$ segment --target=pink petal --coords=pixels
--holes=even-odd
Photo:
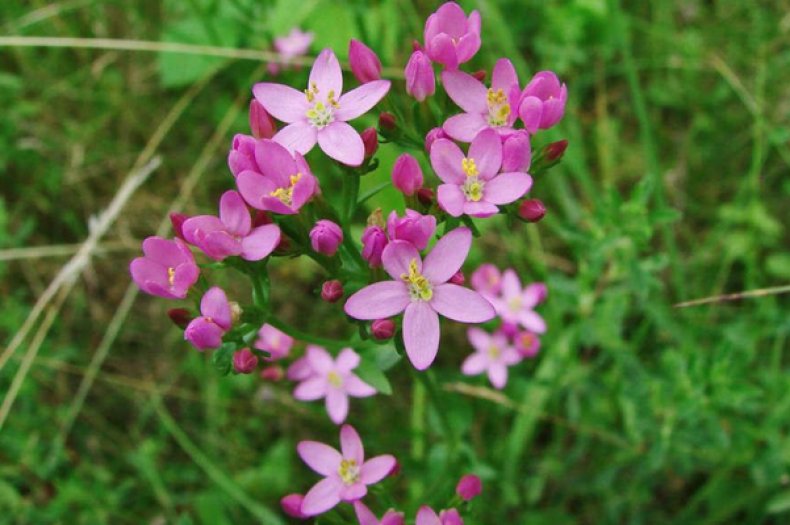
[[[306,350],[306,355],[311,366],[316,373],[324,375],[334,370],[334,362],[331,356],[324,348],[314,345],[309,345]]]
[[[324,128],[318,131],[317,136],[318,143],[322,150],[330,157],[344,164],[351,166],[360,166],[364,158],[364,144],[358,132],[347,123],[340,121],[335,121]]]
[[[434,360],[438,351],[440,335],[440,328],[438,315],[428,303],[421,301],[410,302],[405,311],[403,321],[403,336],[406,352],[413,366],[419,370],[423,370],[429,367]]]
[[[241,236],[247,235],[250,231],[251,225],[251,220],[250,213],[241,195],[235,191],[231,190],[224,193],[220,200],[220,218],[226,229],[230,234]]]
[[[345,313],[356,319],[365,320],[372,320],[390,317],[398,314],[404,310],[410,302],[410,297],[406,286],[403,282],[391,281],[383,281],[368,286],[353,294],[346,302],[344,307]]]
[[[337,450],[326,444],[314,441],[301,441],[297,446],[297,451],[302,460],[314,471],[324,476],[331,476],[336,475],[343,457]]]
[[[443,184],[438,187],[437,199],[440,207],[450,215],[457,218],[463,214],[464,205],[466,202],[466,197],[459,185],[453,184]]]
[[[462,162],[465,156],[461,150],[454,142],[442,138],[435,141],[431,146],[430,155],[431,164],[434,170],[441,180],[446,183],[457,184],[463,184],[466,176],[462,169]]]
[[[327,392],[325,403],[327,411],[331,420],[336,424],[341,424],[347,417],[349,406],[348,396],[345,391],[332,388],[329,388]]]
[[[487,355],[481,352],[475,352],[467,357],[462,364],[461,370],[464,375],[477,375],[488,369],[489,361]]]
[[[402,276],[409,273],[409,267],[412,261],[416,261],[417,271],[421,272],[423,267],[421,258],[417,250],[411,242],[400,240],[389,242],[382,252],[382,262],[385,269],[392,278],[398,282],[402,282]],[[382,316],[381,318],[388,316]]]
[[[488,333],[481,329],[476,327],[468,328],[467,335],[470,342],[477,352],[486,352],[491,344],[491,337]]]
[[[364,448],[360,437],[356,430],[349,424],[346,424],[341,427],[340,434],[341,451],[344,458],[356,461],[358,465],[362,465],[364,461]]]
[[[343,487],[342,481],[336,478],[325,478],[311,488],[302,501],[301,512],[308,516],[313,516],[324,513],[337,505],[340,501],[340,493]]]
[[[274,135],[273,140],[285,147],[291,152],[297,152],[304,155],[312,149],[316,143],[317,139],[317,130],[305,121],[297,121],[286,126],[280,130]]]
[[[349,486],[342,486],[340,493],[340,497],[342,501],[351,502],[359,500],[364,497],[367,493],[367,487],[362,483],[356,483]]]
[[[374,484],[380,481],[389,475],[392,471],[396,464],[396,460],[394,456],[390,455],[380,455],[365,462],[360,469],[360,481],[366,485]]]
[[[257,100],[261,103],[268,113],[281,121],[289,123],[304,119],[308,106],[305,94],[291,87],[285,85],[273,83],[259,83],[254,85],[252,92]]]
[[[210,317],[216,324],[225,329],[229,329],[232,323],[232,317],[230,305],[224,291],[220,288],[215,286],[209,289],[203,296],[201,300],[200,308],[202,316]]]
[[[337,358],[334,365],[337,371],[343,373],[348,373],[359,365],[360,361],[360,355],[350,348],[342,349]]]
[[[514,84],[518,86],[518,79],[516,71],[511,61],[505,58],[500,58],[495,65],[492,74],[491,88],[495,90],[502,89],[506,95],[510,93],[510,91]]]
[[[430,507],[426,506],[421,506],[417,514],[416,519],[415,525],[442,525],[438,516]]]
[[[357,375],[350,375],[345,379],[344,386],[345,391],[351,396],[356,397],[367,397],[375,395],[377,391],[375,388],[361,380]]]
[[[507,382],[508,374],[507,367],[500,363],[492,363],[488,369],[488,375],[489,379],[494,387],[498,389],[503,389]]]
[[[334,53],[331,49],[324,49],[318,56],[315,61],[310,72],[308,89],[314,86],[318,88],[318,97],[321,98],[327,97],[330,91],[333,91],[334,97],[339,97],[342,92],[342,85],[343,81],[341,67]]]
[[[434,285],[445,283],[460,269],[468,254],[472,240],[472,233],[467,227],[459,227],[444,235],[436,244],[424,261],[422,274]]]
[[[276,186],[281,187],[286,187],[290,185],[290,176],[297,172],[295,161],[290,151],[283,145],[273,140],[265,139],[257,142],[255,149],[255,155],[257,164],[261,167],[262,172],[265,177],[273,181]],[[297,126],[300,124],[293,124]]]
[[[371,109],[386,95],[389,90],[391,85],[390,81],[384,80],[376,80],[367,83],[341,96],[338,102],[340,107],[334,112],[334,116],[339,120],[346,121],[359,117]]]
[[[456,70],[458,67],[458,60],[455,45],[449,35],[445,33],[440,33],[431,40],[427,47],[428,54],[430,59],[443,65],[449,70]]]
[[[478,133],[489,125],[481,113],[462,113],[449,118],[444,122],[442,129],[452,138],[461,142],[470,143]]]
[[[521,325],[526,329],[539,334],[545,333],[547,329],[544,319],[538,314],[536,312],[527,310],[528,311],[523,311],[518,314],[518,319]]]
[[[476,291],[453,284],[447,283],[434,287],[433,296],[430,303],[434,310],[445,317],[459,322],[472,323],[479,323],[487,321],[495,317],[496,313],[492,305]]]
[[[502,142],[497,132],[489,128],[479,132],[470,145],[468,156],[474,159],[481,178],[487,180],[491,178],[500,171],[502,160]]]
[[[499,205],[511,203],[518,199],[528,192],[532,184],[532,178],[525,173],[518,172],[502,173],[485,183],[483,194],[483,199],[488,202]]]
[[[360,525],[380,525],[378,520],[375,515],[371,512],[369,508],[359,501],[354,501],[354,508],[357,519]]]
[[[261,260],[270,254],[277,246],[281,238],[281,232],[279,227],[275,224],[267,224],[251,230],[253,231],[241,241],[242,251],[241,255],[245,260],[254,261]]]
[[[445,89],[450,98],[462,109],[467,113],[483,114],[488,112],[487,95],[487,89],[481,82],[469,74],[458,71],[449,71],[445,70],[442,74],[441,78]]]
[[[321,376],[322,377],[310,377],[299,384],[295,389],[293,393],[294,398],[301,401],[313,401],[326,397],[327,385],[325,377]]]

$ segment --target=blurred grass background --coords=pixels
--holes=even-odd
[[[790,299],[785,295],[681,309],[671,307],[682,300],[790,283],[790,176],[790,3],[783,1],[480,0],[461,3],[483,14],[483,48],[470,69],[489,68],[500,55],[512,58],[523,80],[540,69],[553,69],[569,84],[569,109],[559,128],[536,136],[536,146],[565,137],[571,142],[564,161],[531,190],[550,207],[545,221],[512,231],[503,222],[491,221],[467,268],[485,260],[516,267],[525,279],[546,280],[552,293],[542,310],[551,325],[538,359],[517,368],[504,394],[492,397],[477,378],[460,387],[457,366],[468,350],[461,327],[449,327],[438,374],[453,439],[444,434],[434,407],[424,405],[405,364],[390,375],[396,393],[355,402],[351,418],[371,451],[396,453],[404,470],[384,487],[410,513],[422,502],[442,506],[460,474],[473,470],[484,478],[485,490],[467,524],[643,524],[788,523],[790,517],[790,378],[787,372]],[[245,132],[250,84],[265,77],[260,61],[107,49],[28,47],[7,43],[0,47],[0,196],[0,340],[5,344],[1,360],[0,521],[10,523],[284,523],[276,501],[285,493],[306,490],[316,478],[295,455],[295,442],[307,438],[336,443],[336,431],[318,405],[293,402],[287,384],[264,385],[258,377],[218,377],[205,356],[189,349],[165,315],[168,302],[130,292],[126,265],[174,206],[185,213],[214,213],[218,194],[233,184],[224,160],[233,132]],[[313,51],[330,46],[344,57],[349,37],[361,38],[377,51],[386,65],[402,66],[434,1],[171,0],[162,2],[10,0],[0,3],[0,33],[10,35],[165,41],[260,50],[296,25],[317,33]],[[129,173],[157,155],[162,163],[130,199],[69,291],[55,294],[23,343],[11,353],[13,339],[48,285],[91,232],[92,218],[106,208]],[[314,301],[322,276],[308,263],[278,266],[273,291],[281,316],[313,332],[331,332],[343,326],[336,308]],[[382,166],[367,185],[387,180],[392,152],[382,152]],[[393,206],[395,195],[384,193],[376,204]],[[304,70],[285,77],[300,85]]]

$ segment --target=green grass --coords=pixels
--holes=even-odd
[[[560,127],[535,137],[538,145],[566,137],[571,144],[561,164],[537,181],[531,193],[550,207],[545,221],[515,229],[493,220],[474,249],[468,269],[487,259],[549,284],[550,298],[542,309],[550,327],[538,359],[517,368],[502,397],[489,397],[478,379],[463,379],[456,369],[467,349],[462,328],[448,324],[440,364],[428,383],[417,382],[405,362],[387,372],[395,394],[354,402],[351,417],[370,451],[395,453],[402,465],[402,475],[385,483],[385,494],[411,513],[424,501],[441,507],[461,473],[475,471],[486,487],[466,521],[472,524],[648,524],[785,523],[790,511],[790,454],[789,297],[781,294],[679,309],[672,305],[688,299],[789,284],[790,264],[787,204],[790,200],[790,24],[784,2],[490,0],[464,3],[483,12],[484,45],[470,69],[487,68],[501,55],[512,58],[522,78],[541,69],[555,69],[570,87],[569,109]],[[165,315],[166,301],[131,295],[126,267],[144,237],[157,230],[171,205],[188,213],[214,212],[216,196],[232,184],[224,159],[232,133],[246,131],[245,112],[251,83],[262,77],[260,61],[122,50],[0,46],[0,173],[0,255],[14,248],[71,245],[87,239],[91,217],[103,211],[135,164],[158,154],[163,162],[124,209],[57,313],[0,432],[0,508],[9,523],[285,523],[277,502],[286,493],[306,490],[316,479],[295,455],[295,444],[304,438],[336,442],[336,430],[317,405],[294,402],[286,384],[264,384],[256,377],[219,377],[207,357],[189,349]],[[54,3],[12,1],[0,4],[0,33],[7,35],[128,39],[258,49],[296,23],[317,32],[316,50],[329,45],[345,56],[348,37],[364,37],[388,65],[402,66],[434,2],[226,1],[142,3],[89,0]],[[336,336],[345,327],[337,307],[314,302],[322,277],[314,265],[274,263],[272,293],[280,317],[314,333]],[[7,346],[68,256],[33,254],[0,263],[0,341]],[[37,326],[0,371],[0,390],[4,398],[36,334]],[[393,154],[382,149],[382,168],[363,182],[363,192],[387,180]],[[393,207],[396,195],[383,191],[369,205]],[[245,294],[243,285],[227,278],[221,284]],[[287,77],[301,83],[304,70]]]

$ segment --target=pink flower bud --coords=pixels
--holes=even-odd
[[[384,132],[394,131],[397,126],[396,117],[392,113],[386,112],[382,112],[379,116],[379,129]]]
[[[405,153],[399,156],[393,165],[392,174],[392,182],[396,189],[409,196],[413,195],[422,185],[424,180],[421,168],[417,160],[411,154]]]
[[[538,354],[540,347],[540,340],[537,334],[535,334],[529,331],[522,331],[514,336],[514,345],[519,354],[525,358],[533,358]]]
[[[378,226],[368,226],[365,230],[361,238],[363,245],[362,255],[371,267],[378,267],[382,265],[381,257],[382,253],[388,242],[387,236],[382,228]]]
[[[481,82],[484,82],[488,73],[484,70],[479,70],[474,72],[471,75],[476,79]]]
[[[342,284],[339,280],[330,280],[323,283],[321,292],[321,296],[323,300],[330,303],[334,303],[343,297],[344,291]]]
[[[285,373],[282,367],[278,365],[272,365],[262,369],[260,373],[261,380],[276,382],[281,380],[285,377]]]
[[[168,316],[175,325],[183,329],[185,329],[193,318],[192,313],[188,309],[182,308],[174,308],[167,311]]]
[[[300,494],[289,494],[281,499],[280,502],[283,511],[289,516],[300,519],[306,519],[310,517],[302,513],[301,509],[302,501],[304,500],[304,496]]]
[[[373,156],[376,152],[379,146],[377,134],[377,129],[370,127],[361,132],[360,135],[362,139],[364,147],[364,157],[369,158]]]
[[[417,190],[417,197],[419,202],[425,206],[430,206],[434,203],[435,194],[433,189],[424,187]]]
[[[528,222],[538,222],[546,215],[546,209],[542,201],[535,199],[526,199],[520,204],[518,212],[520,218]]]
[[[462,477],[459,481],[456,488],[456,493],[465,501],[470,501],[481,493],[482,489],[482,483],[479,477],[475,475],[469,474]]]
[[[449,282],[453,284],[455,284],[461,286],[465,284],[465,277],[462,271],[460,270],[457,272],[450,278]]]
[[[391,211],[387,221],[387,230],[390,241],[400,240],[412,243],[416,249],[420,251],[426,248],[436,229],[436,218],[432,215],[424,215],[411,209],[407,209],[403,218],[399,218],[396,211]]]
[[[437,127],[430,130],[426,136],[424,141],[426,151],[429,153],[434,142],[441,138],[450,138],[444,131],[442,127]]]
[[[276,125],[273,119],[259,102],[255,98],[250,102],[249,113],[249,122],[252,134],[256,138],[261,139],[265,138],[268,139],[273,137],[277,131]]]
[[[329,220],[319,220],[312,229],[309,234],[312,248],[317,252],[325,255],[332,256],[336,253],[343,239],[343,232],[339,225]]]
[[[563,156],[568,144],[568,140],[562,140],[548,144],[544,149],[545,159],[551,162],[560,160]]]
[[[371,49],[361,42],[352,38],[349,45],[349,59],[351,68],[353,74],[360,83],[365,83],[381,79],[381,73],[382,65],[377,55]]]
[[[379,319],[373,321],[371,325],[371,330],[374,338],[381,340],[385,340],[390,338],[394,335],[395,329],[395,323],[389,319]]]
[[[169,217],[171,221],[172,228],[175,236],[181,240],[185,240],[183,233],[183,223],[189,218],[187,215],[179,213],[170,213]]]
[[[435,91],[435,76],[431,61],[426,54],[421,51],[414,51],[411,56],[405,68],[406,86],[406,92],[420,102],[424,101],[426,97],[433,95]]]
[[[526,172],[529,168],[531,161],[531,147],[529,134],[523,130],[519,130],[508,137],[503,143],[502,172]]]
[[[250,374],[257,368],[258,362],[257,356],[248,348],[244,348],[235,352],[233,356],[233,367],[235,372],[242,374]]]

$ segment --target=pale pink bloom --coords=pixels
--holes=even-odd
[[[381,455],[365,461],[363,444],[356,430],[351,425],[342,425],[340,433],[341,452],[325,444],[312,441],[303,441],[298,444],[297,451],[304,462],[312,469],[326,478],[320,481],[305,495],[301,508],[303,514],[313,516],[326,512],[342,501],[351,502],[359,500],[367,494],[367,486],[377,483],[389,475],[397,463],[393,455]]]
[[[402,153],[396,160],[392,169],[392,181],[395,188],[405,195],[410,196],[415,194],[423,184],[424,180],[422,171],[418,161],[411,155],[407,153]]]
[[[443,64],[447,69],[457,69],[458,65],[469,61],[477,52],[481,46],[480,32],[481,20],[479,12],[475,10],[467,18],[462,8],[456,2],[446,2],[426,20],[424,32],[425,49],[432,61]]]
[[[372,81],[342,95],[343,80],[340,65],[331,49],[325,49],[317,58],[312,67],[307,88],[304,93],[283,84],[259,83],[252,88],[254,96],[272,116],[288,124],[273,137],[275,141],[285,146],[289,151],[305,154],[317,143],[328,156],[342,163],[352,166],[358,166],[364,161],[364,145],[358,132],[346,122],[365,114],[389,92],[390,82],[385,80]]]
[[[467,474],[460,479],[456,487],[456,494],[465,501],[469,501],[473,499],[482,492],[482,481],[478,476],[471,474]]]
[[[565,84],[561,84],[556,74],[550,71],[542,71],[535,74],[522,93],[519,104],[519,115],[524,123],[525,127],[530,133],[534,133],[539,129],[549,129],[561,120],[567,100],[567,88]]]
[[[419,50],[415,50],[412,54],[404,70],[407,93],[420,102],[424,101],[428,97],[435,93],[436,78],[431,61],[425,53]]]
[[[311,401],[324,398],[327,411],[332,421],[336,424],[341,424],[347,416],[349,407],[349,396],[356,397],[368,397],[376,394],[376,389],[364,382],[352,372],[360,363],[360,356],[350,348],[344,348],[335,360],[324,348],[313,345],[307,346],[306,357],[313,372],[311,376],[301,382],[294,391],[294,398],[303,401]]]
[[[435,172],[444,183],[438,187],[438,200],[440,205],[451,216],[458,217],[464,214],[481,218],[488,217],[498,212],[498,205],[508,204],[518,199],[528,191],[532,184],[532,178],[524,172],[515,172],[499,173],[502,163],[502,144],[499,135],[489,128],[480,132],[472,141],[467,155],[452,141],[445,139],[438,139],[433,145],[430,153],[431,163]]]
[[[463,521],[456,509],[443,510],[438,516],[435,511],[426,505],[422,505],[418,511],[416,518],[415,525],[463,525]]]
[[[283,359],[289,355],[294,343],[294,338],[281,331],[270,324],[266,323],[259,329],[256,340],[253,345],[254,348],[270,353],[269,359],[271,361]]]
[[[513,337],[515,349],[525,358],[533,358],[538,354],[541,343],[538,335],[532,332],[525,330],[526,331],[520,331]]]
[[[488,298],[495,297],[501,292],[501,273],[497,267],[489,263],[484,263],[474,271],[471,277],[471,281],[472,287],[484,296]]]
[[[361,83],[367,83],[376,80],[380,80],[382,67],[380,60],[374,51],[360,41],[352,38],[349,43],[349,61],[352,72],[356,79]]]
[[[334,256],[343,240],[343,233],[341,227],[332,221],[328,220],[319,220],[310,231],[309,236],[313,250],[319,253],[329,256]]]
[[[159,237],[153,236],[145,239],[142,244],[143,257],[134,258],[129,267],[132,278],[142,291],[151,295],[173,299],[181,299],[185,298],[190,287],[199,279],[199,269],[188,246],[180,239],[169,240]]]
[[[520,362],[522,358],[518,351],[510,345],[506,336],[499,332],[492,335],[478,328],[470,328],[467,333],[470,342],[476,351],[466,358],[461,369],[465,375],[476,375],[486,372],[490,381],[495,388],[501,389],[506,385],[508,374],[507,368]]]
[[[347,300],[344,311],[351,317],[362,320],[371,320],[390,317],[404,312],[403,323],[403,334],[405,349],[413,365],[419,370],[427,369],[434,360],[438,350],[440,335],[439,314],[456,321],[467,323],[480,323],[492,319],[495,313],[490,303],[475,291],[447,282],[460,269],[471,247],[472,235],[468,228],[460,227],[447,234],[439,240],[423,261],[413,244],[405,241],[393,241],[383,250],[382,261],[385,269],[393,280],[374,283],[358,291]]]
[[[524,130],[519,130],[503,140],[503,152],[502,171],[507,172],[514,171],[523,172],[527,172],[531,163],[531,146],[529,133]]]
[[[514,269],[508,269],[503,274],[501,285],[501,295],[489,299],[494,306],[500,318],[506,323],[520,324],[523,328],[539,334],[546,332],[546,324],[542,317],[532,309],[545,299],[547,292],[545,284],[541,283],[533,283],[522,289],[520,281]]]
[[[314,39],[314,34],[311,32],[304,32],[297,28],[293,28],[286,36],[274,38],[274,47],[279,55],[279,62],[275,63],[270,63],[268,69],[271,74],[275,74],[279,72],[281,66],[287,66],[296,58],[305,55]]]
[[[275,224],[269,224],[253,228],[250,213],[244,201],[238,192],[231,190],[224,193],[220,200],[219,216],[203,215],[187,219],[182,226],[184,238],[190,243],[196,246],[212,259],[222,260],[229,256],[239,256],[245,260],[254,261],[261,260],[270,254],[280,241],[281,235],[280,228]]]
[[[282,214],[296,214],[303,205],[317,192],[318,183],[304,157],[297,152],[294,157],[285,147],[271,140],[265,139],[256,142],[254,153],[258,170],[250,169],[240,172],[236,179],[237,186],[244,200],[255,209]]]
[[[360,501],[355,501],[353,504],[359,525],[404,525],[404,517],[403,513],[392,510],[388,510],[379,521],[371,510]]]
[[[484,129],[493,129],[505,137],[514,132],[513,126],[518,116],[518,106],[521,93],[516,72],[511,62],[506,59],[499,59],[493,70],[491,87],[487,88],[478,80],[471,75],[458,71],[444,71],[441,76],[447,95],[465,112],[449,118],[443,125],[444,131],[453,139],[463,142],[470,142]]]
[[[212,287],[203,295],[200,305],[201,315],[190,322],[184,333],[184,338],[200,351],[221,347],[223,335],[232,327],[232,309],[224,291],[218,287]]]
[[[394,209],[390,214],[387,221],[387,232],[390,241],[400,240],[409,242],[415,246],[419,252],[424,250],[427,246],[436,229],[436,218],[432,215],[424,215],[410,209],[406,209],[404,217],[400,218]]]
[[[364,231],[361,239],[363,245],[362,256],[367,261],[371,268],[379,267],[382,263],[381,258],[384,249],[388,243],[388,239],[384,229],[378,226],[370,225]]]

